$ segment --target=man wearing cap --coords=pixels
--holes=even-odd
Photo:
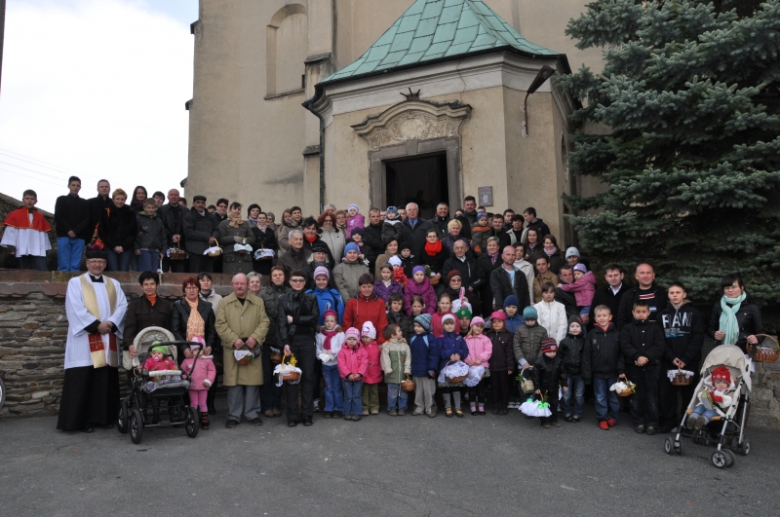
[[[515,248],[511,246],[504,246],[501,256],[502,266],[492,271],[490,277],[490,284],[493,300],[493,310],[499,309],[503,307],[505,298],[511,295],[516,296],[519,303],[517,308],[523,308],[531,305],[526,275],[515,266]]]
[[[196,195],[193,199],[192,208],[184,213],[182,225],[184,237],[185,248],[189,255],[189,271],[195,273],[213,271],[213,262],[211,257],[204,255],[204,251],[217,244],[214,233],[217,228],[216,218],[206,210],[206,196]]]
[[[86,259],[87,273],[70,279],[66,294],[65,304],[68,327],[65,352],[65,373],[57,429],[69,431],[79,430],[90,433],[94,431],[94,426],[111,427],[118,416],[119,398],[118,355],[118,339],[122,338],[127,301],[119,282],[102,275],[107,263],[107,253],[100,251],[88,251]]]

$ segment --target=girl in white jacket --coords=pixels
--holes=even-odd
[[[559,343],[566,337],[568,324],[567,317],[564,305],[554,300],[555,296],[555,286],[549,282],[545,282],[542,287],[542,301],[534,305],[538,315],[538,324],[546,329],[549,337],[553,338]]]
[[[343,396],[340,373],[338,367],[338,356],[345,339],[345,334],[337,324],[337,312],[328,309],[323,316],[323,325],[316,337],[316,350],[317,356],[322,362],[323,375],[325,386],[325,405],[323,414],[324,418],[341,418],[343,414]]]

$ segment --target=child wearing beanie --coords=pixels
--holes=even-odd
[[[485,327],[485,323],[482,317],[476,316],[470,321],[470,331],[465,339],[469,352],[468,357],[465,362],[470,366],[481,366],[485,368],[485,373],[479,383],[473,387],[469,387],[468,391],[471,414],[485,416],[485,392],[486,378],[490,377],[489,362],[492,355],[492,342],[483,332]]]
[[[362,385],[368,369],[368,356],[366,351],[360,344],[360,331],[351,326],[345,333],[345,341],[338,354],[338,369],[340,374],[344,397],[344,420],[360,421],[361,417],[362,397]]]
[[[729,405],[731,405],[733,398],[730,394],[736,389],[729,370],[726,366],[717,366],[704,381],[705,389],[698,394],[699,403],[693,408],[693,413],[688,416],[686,422],[686,428],[691,429],[700,430],[704,427],[716,416],[724,417]]]
[[[510,295],[504,299],[503,310],[506,317],[505,322],[505,326],[507,331],[514,334],[519,326],[523,324],[524,320],[521,313],[519,311],[519,302],[518,297],[514,295]]]
[[[518,367],[524,369],[532,367],[539,355],[543,338],[549,337],[545,328],[538,324],[538,315],[537,311],[534,307],[530,306],[525,308],[523,312],[524,324],[519,327],[515,333],[513,345]]]
[[[435,313],[436,305],[436,297],[434,289],[425,273],[425,266],[415,266],[412,271],[412,277],[408,280],[404,290],[405,302],[407,314],[412,317],[412,298],[415,296],[420,296],[424,303],[424,312],[431,314]]]
[[[414,334],[410,342],[411,358],[412,356],[411,370],[415,386],[415,409],[412,415],[417,416],[425,414],[432,418],[436,417],[436,407],[434,401],[436,386],[436,376],[438,372],[439,354],[438,342],[431,332],[431,314],[421,314],[415,317],[413,325]]]
[[[381,234],[383,242],[386,244],[394,239],[400,243],[403,231],[403,224],[401,219],[398,215],[398,209],[394,206],[387,206],[386,218],[382,225],[382,230]]]
[[[355,204],[350,204],[347,211],[347,233],[350,234],[353,229],[358,228],[363,229],[365,224],[365,217],[359,213],[359,207]]]
[[[340,293],[334,286],[330,285],[330,273],[326,267],[322,266],[318,266],[314,271],[314,287],[306,291],[307,294],[312,294],[317,298],[319,309],[319,316],[317,325],[321,327],[324,323],[324,316],[328,310],[332,310],[336,312],[337,316],[337,324],[340,324],[343,319],[345,308],[345,302]]]
[[[375,415],[379,415],[379,406],[378,385],[382,382],[383,378],[380,358],[381,352],[381,348],[376,339],[377,333],[376,329],[371,321],[367,321],[362,325],[361,336],[362,348],[366,351],[368,359],[368,365],[366,373],[363,378],[363,383],[361,392],[362,406],[362,415],[367,416],[370,414]]]
[[[562,400],[562,407],[565,419],[569,422],[579,422],[582,416],[583,411],[585,383],[582,376],[582,361],[585,339],[581,321],[577,315],[573,315],[568,320],[568,330],[567,335],[560,343],[559,353],[562,358],[568,379],[568,389]]]
[[[468,358],[469,350],[463,338],[457,333],[456,326],[456,317],[450,314],[445,314],[442,318],[443,335],[437,339],[439,347],[439,371],[452,362],[462,361],[465,362]],[[464,417],[461,408],[461,390],[465,385],[463,382],[451,383],[444,377],[444,381],[439,383],[439,387],[442,392],[445,405],[445,413],[447,417],[453,417],[453,399],[455,415],[460,418]]]
[[[329,419],[335,417],[340,419],[343,414],[343,397],[340,372],[338,366],[338,356],[346,337],[342,329],[337,324],[338,314],[333,310],[327,310],[323,316],[324,323],[316,337],[316,349],[317,357],[322,363],[322,369],[325,388],[325,405],[323,414],[324,418]]]
[[[564,393],[568,391],[566,374],[561,357],[557,354],[558,346],[554,338],[543,338],[541,345],[541,353],[534,363],[532,377],[537,396],[542,397],[549,403],[550,416],[541,418],[541,424],[543,428],[560,427],[560,423],[557,421],[558,399],[558,390],[561,385]]]
[[[506,330],[505,325],[506,314],[502,311],[496,311],[491,314],[490,323],[491,327],[485,335],[490,339],[492,351],[489,366],[492,389],[492,398],[495,404],[493,414],[506,415],[508,411],[510,392],[510,378],[515,367],[515,357],[513,349],[513,335]]]

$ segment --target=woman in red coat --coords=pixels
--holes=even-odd
[[[347,303],[343,319],[342,328],[348,328],[353,327],[361,329],[364,322],[371,321],[376,329],[378,336],[382,336],[384,329],[388,324],[386,312],[386,306],[383,300],[374,293],[374,279],[372,275],[368,274],[362,274],[359,279],[359,293],[357,297],[350,299]]]

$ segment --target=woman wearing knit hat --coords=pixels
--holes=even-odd
[[[344,256],[343,261],[334,268],[333,273],[336,285],[344,300],[348,300],[357,296],[359,287],[359,278],[363,275],[369,273],[368,267],[362,262],[358,260],[360,248],[354,243],[348,243],[344,249]]]
[[[412,415],[417,416],[426,414],[433,419],[436,415],[436,405],[434,399],[436,387],[436,374],[438,373],[439,353],[438,341],[431,333],[431,316],[427,314],[420,314],[415,318],[413,326],[414,334],[410,341],[412,364],[412,374],[415,385],[415,409]]]

